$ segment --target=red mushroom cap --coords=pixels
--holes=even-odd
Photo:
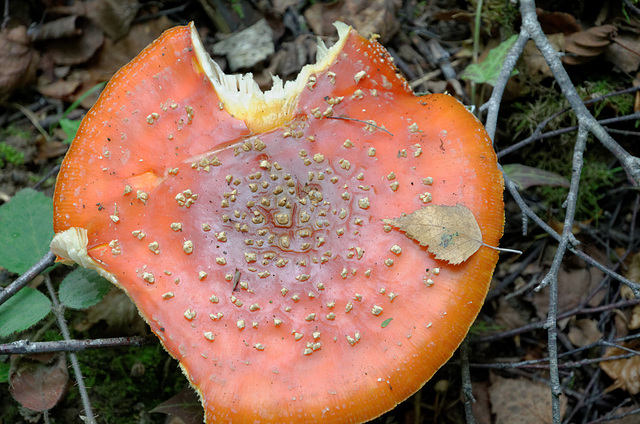
[[[382,220],[404,216],[432,204],[467,207],[474,215],[486,244],[496,246],[503,231],[503,185],[491,141],[479,122],[455,99],[446,95],[415,96],[394,67],[390,55],[377,42],[364,39],[348,27],[339,24],[340,40],[332,49],[321,48],[319,63],[304,68],[298,80],[283,85],[277,78],[271,91],[261,94],[249,76],[227,76],[206,56],[193,26],[172,28],[114,76],[83,122],[59,173],[54,200],[56,237],[51,247],[60,257],[93,268],[127,292],[162,343],[179,362],[203,401],[207,422],[363,422],[380,415],[418,390],[454,352],[481,308],[499,254],[485,245],[458,266],[436,258],[422,245]]]

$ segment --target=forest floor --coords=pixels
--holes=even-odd
[[[330,46],[337,38],[332,22],[342,20],[366,36],[377,34],[416,93],[448,93],[478,110],[489,98],[504,56],[496,56],[520,30],[521,21],[518,7],[507,0],[472,1],[436,0],[343,0],[332,2],[293,0],[159,1],[129,0],[122,2],[99,0],[68,2],[56,0],[5,2],[0,49],[0,204],[9,202],[19,191],[30,186],[52,198],[57,171],[81,118],[94,103],[104,82],[169,27],[195,22],[207,49],[226,73],[251,72],[263,90],[271,86],[271,74],[292,80],[303,66],[315,60],[317,36]],[[563,390],[559,404],[563,423],[637,423],[640,364],[637,335],[640,324],[640,303],[626,286],[576,255],[567,252],[558,271],[557,300],[552,298],[552,311],[556,309],[559,370],[550,370],[546,322],[550,309],[549,287],[535,290],[552,267],[558,244],[547,228],[561,233],[565,223],[565,203],[575,162],[576,128],[578,121],[541,54],[531,41],[526,47],[503,94],[494,145],[506,174],[519,185],[521,198],[548,228],[527,219],[513,197],[505,192],[506,220],[501,246],[522,251],[521,255],[502,252],[485,305],[469,334],[471,380],[474,394],[473,414],[477,423],[506,422],[535,423],[552,422],[550,375],[555,372]],[[640,155],[638,116],[640,109],[640,16],[631,2],[544,2],[538,2],[538,21],[553,46],[564,53],[563,62],[575,88],[590,112],[629,154]],[[157,341],[138,347],[116,347],[77,353],[98,423],[201,423],[201,409],[179,368]],[[615,157],[593,137],[588,138],[572,230],[582,253],[630,280],[640,282],[640,239],[637,228],[640,199],[637,184]],[[467,423],[463,403],[460,355],[456,354],[420,391],[373,423]],[[114,289],[99,303],[84,311],[66,312],[73,339],[150,335],[149,329],[123,293]],[[41,422],[44,415],[24,408],[9,394],[8,375],[0,370],[0,423]],[[77,386],[70,383],[46,418],[52,422],[77,422],[83,411]],[[61,336],[51,316],[25,332],[9,336],[4,343],[22,339],[61,340]],[[260,39],[247,55],[239,48],[227,48],[231,38]],[[7,286],[17,275],[0,267],[0,286]],[[56,285],[68,271],[57,268],[50,275]],[[496,66],[481,69],[468,66],[485,61]],[[32,288],[44,284],[41,276],[31,283]],[[9,355],[0,355],[0,364],[9,364]],[[264,37],[265,23],[271,36]]]

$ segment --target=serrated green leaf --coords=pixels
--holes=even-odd
[[[20,274],[26,271],[49,251],[49,244],[53,237],[53,204],[52,199],[32,189],[27,188],[19,192],[7,203],[0,207],[0,266],[12,272]]]
[[[83,268],[79,268],[71,272],[62,282],[59,291],[59,299],[64,306],[74,309],[85,309],[98,303],[111,288],[111,283],[99,275],[96,271]]]
[[[30,287],[25,287],[0,306],[0,337],[6,337],[15,332],[19,332],[27,329],[39,322],[42,319],[51,311],[51,302],[46,296],[35,289]]]
[[[519,189],[523,190],[533,186],[556,186],[569,187],[570,183],[566,178],[554,173],[540,169],[520,164],[509,164],[503,165],[503,169],[510,179],[518,185]]]
[[[490,50],[485,60],[480,63],[470,65],[466,68],[461,77],[464,79],[468,79],[476,83],[486,83],[495,86],[496,83],[507,55],[519,36],[518,35],[514,35],[496,47]],[[513,76],[518,74],[517,70],[513,70],[511,74]]]
[[[4,383],[8,381],[9,377],[10,365],[10,363],[0,363],[0,383]]]
[[[61,128],[65,133],[66,137],[63,143],[70,144],[73,140],[80,126],[81,120],[71,120],[66,118],[62,118],[59,122]]]

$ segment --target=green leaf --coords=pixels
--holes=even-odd
[[[487,56],[483,62],[469,65],[462,74],[462,79],[468,79],[476,83],[486,83],[495,86],[496,83],[507,55],[511,48],[516,42],[518,35],[514,35],[496,47],[490,50]],[[518,71],[513,69],[511,76],[517,75]]]
[[[0,383],[5,383],[9,380],[10,363],[6,362],[8,363],[0,363]]]
[[[567,179],[558,174],[532,167],[520,164],[509,164],[503,165],[503,169],[510,179],[517,184],[520,190],[523,190],[533,186],[556,186],[569,187],[570,183]]]
[[[0,207],[0,266],[14,273],[22,274],[26,271],[49,251],[49,244],[53,237],[53,204],[52,199],[34,190],[27,188],[17,193],[10,201]]]
[[[85,309],[98,303],[109,290],[111,287],[111,283],[99,275],[96,271],[83,268],[78,268],[70,273],[62,282],[59,291],[59,297],[62,304],[69,308],[76,309]]]
[[[51,302],[46,296],[35,289],[30,287],[25,287],[0,306],[0,337],[6,337],[15,332],[19,332],[27,329],[35,324],[48,315],[51,310]]]
[[[385,320],[381,323],[381,328],[386,328],[390,323],[393,319],[394,318],[389,318]]]
[[[59,122],[61,129],[65,132],[66,136],[65,140],[63,140],[63,143],[70,144],[73,140],[80,126],[81,120],[71,120],[66,118],[62,118]]]

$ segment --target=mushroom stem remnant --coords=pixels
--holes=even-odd
[[[503,184],[490,139],[478,121],[455,99],[446,95],[415,96],[383,47],[338,23],[339,41],[329,49],[320,44],[317,64],[305,66],[296,81],[284,83],[275,77],[272,90],[262,93],[250,76],[226,76],[206,54],[193,25],[170,29],[115,75],[84,120],[63,163],[55,189],[53,251],[60,258],[98,271],[128,294],[169,353],[176,358],[203,402],[207,422],[364,422],[384,413],[419,389],[452,354],[463,339],[483,303],[499,253],[485,245],[497,246],[503,230]],[[435,258],[412,229],[411,236],[387,223],[431,205],[463,206],[476,220],[483,244],[457,264]],[[466,228],[447,221],[446,245],[453,245]]]

